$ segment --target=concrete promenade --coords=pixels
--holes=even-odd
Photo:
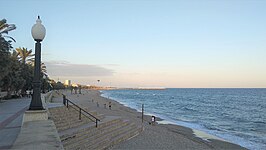
[[[38,121],[33,121],[25,122],[22,127],[21,131],[11,149],[28,150],[62,150],[64,149],[62,144],[61,143],[56,127],[53,121],[51,120],[36,120]]]
[[[24,112],[28,109],[30,102],[31,99],[29,98],[20,98],[18,99],[8,100],[4,100],[0,102],[0,149],[10,149],[14,143],[19,133],[20,133],[22,122]]]
[[[31,102],[31,98],[19,98],[21,99],[5,100],[0,102],[0,150],[5,149],[18,149],[23,150],[36,149],[45,150],[49,149],[54,150],[62,150],[64,149],[62,145],[56,128],[53,121],[48,119],[47,110],[35,111],[37,112],[31,111],[27,111]],[[52,98],[51,93],[52,92],[42,95],[42,100],[45,107],[51,105],[44,103],[47,99],[48,102]]]

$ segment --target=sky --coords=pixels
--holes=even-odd
[[[11,24],[15,24],[18,28],[8,34],[17,40],[13,47],[24,47],[34,50],[34,42],[31,36],[31,29],[39,14],[46,29],[46,36],[42,43],[42,60],[47,66],[48,73],[51,78],[62,81],[68,79],[75,83],[86,85],[94,85],[124,87],[156,87],[179,88],[246,88],[253,87],[266,88],[266,1],[262,0],[184,0],[180,1],[176,0],[79,0],[47,0],[43,1],[29,0],[1,0],[0,19],[5,18]]]

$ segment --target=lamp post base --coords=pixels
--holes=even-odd
[[[38,107],[30,106],[29,110],[28,108],[29,112],[31,110],[46,110],[41,106],[42,107],[36,106]]]
[[[48,120],[48,114],[47,110],[29,110],[25,112],[23,116],[23,123],[31,121],[44,120]]]

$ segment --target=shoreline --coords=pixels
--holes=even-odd
[[[194,138],[200,138],[200,140],[208,142],[212,142],[216,144],[216,145],[220,145],[221,143],[225,144],[225,143],[229,144],[236,145],[236,147],[232,146],[235,147],[232,149],[246,149],[246,148],[241,146],[236,143],[233,143],[222,138],[218,137],[214,135],[212,135],[204,131],[197,129],[193,129],[193,128],[181,125],[180,124],[169,121],[163,117],[160,116],[160,115],[149,113],[145,113],[145,110],[144,112],[144,116],[151,118],[152,115],[156,116],[156,124],[159,126],[173,126],[180,128],[186,128],[189,130],[191,130],[190,135],[186,135],[189,136],[194,136]],[[141,113],[141,111],[137,109],[131,107],[126,104],[121,103],[117,101],[116,100],[106,96],[106,98],[103,94],[102,90],[98,90],[99,94],[99,96],[116,102],[123,106],[133,110],[137,112],[137,113]],[[148,121],[150,120],[145,120]]]
[[[159,124],[172,125],[176,125],[191,129],[192,130],[194,135],[197,137],[201,138],[203,140],[207,140],[214,139],[223,141],[228,142],[228,141],[224,139],[208,133],[199,129],[195,129],[188,126],[185,126],[181,124],[179,124],[167,119],[166,117],[163,117],[157,114],[149,113],[150,112],[146,113],[145,112],[144,110],[144,115],[152,117],[150,116],[156,116],[156,122]],[[134,110],[140,113],[141,113],[141,111],[137,109],[131,107],[125,104],[119,102],[111,98],[109,98],[102,95],[104,94],[101,89],[99,92],[100,92],[100,96],[117,102],[124,106]],[[234,143],[232,144],[236,144],[238,143]]]
[[[111,99],[101,96],[102,92],[95,90],[83,90],[83,94],[70,94],[71,93],[65,90],[63,93],[67,95],[68,98],[82,106],[95,111],[106,116],[118,116],[124,119],[129,120],[133,122],[137,125],[142,126],[144,130],[138,135],[130,139],[117,144],[109,148],[110,149],[118,150],[119,149],[141,149],[139,150],[146,149],[198,149],[202,150],[215,149],[247,149],[239,145],[217,139],[211,139],[205,140],[199,137],[195,136],[193,129],[178,125],[166,124],[160,124],[156,123],[155,125],[148,124],[151,120],[151,116],[146,114],[144,116],[144,123],[142,123],[141,118],[141,112],[138,112],[137,110],[124,105],[115,100]],[[103,105],[108,103],[111,102],[112,108],[110,110]],[[163,121],[163,119],[157,117],[155,121]]]

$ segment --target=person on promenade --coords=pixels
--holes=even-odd
[[[26,93],[26,94],[29,99],[30,95],[30,90],[27,90]]]
[[[33,90],[30,91],[30,96],[28,97],[33,97]]]

